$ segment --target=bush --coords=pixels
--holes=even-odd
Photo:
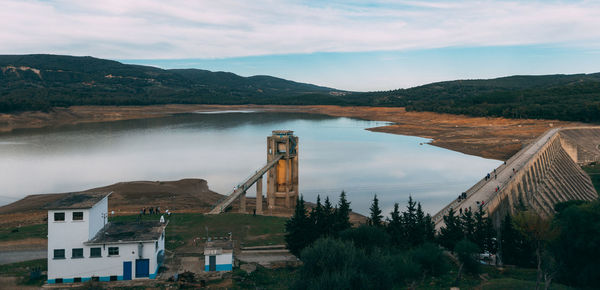
[[[479,253],[479,249],[477,245],[466,239],[463,239],[457,243],[454,251],[457,255],[459,260],[463,266],[464,270],[469,273],[474,274],[479,274],[479,264],[477,260],[477,254]]]

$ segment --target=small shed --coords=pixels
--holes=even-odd
[[[211,271],[232,271],[234,259],[233,254],[233,240],[216,240],[214,241],[207,241],[204,249],[205,263],[204,271],[208,272]]]

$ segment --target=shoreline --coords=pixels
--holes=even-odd
[[[414,136],[432,139],[428,144],[462,153],[490,159],[506,160],[545,131],[554,127],[575,126],[584,126],[588,124],[551,120],[523,119],[510,119],[494,117],[475,117],[427,112],[407,112],[403,107],[345,107],[328,105],[314,106],[250,105],[184,105],[172,104],[170,105],[135,106],[76,106],[65,108],[56,108],[48,112],[31,111],[14,114],[0,114],[0,134],[22,129],[54,127],[77,124],[166,117],[176,114],[203,111],[226,111],[259,110],[271,112],[294,112],[320,114],[336,117],[356,118],[365,120],[391,122],[391,125],[366,129],[375,132]]]

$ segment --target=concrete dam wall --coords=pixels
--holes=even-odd
[[[598,198],[598,194],[595,190],[589,177],[579,166],[600,161],[600,127],[579,127],[577,128],[557,128],[548,131],[533,142],[524,148],[491,173],[489,178],[484,178],[466,192],[467,198],[456,199],[434,216],[434,221],[438,230],[443,224],[443,216],[452,208],[457,212],[468,209],[475,210],[482,205],[494,222],[494,226],[500,226],[502,220],[507,213],[514,214],[517,209],[525,207],[534,211],[545,217],[551,217],[554,213],[554,207],[556,203],[572,200],[583,200],[590,201]]]

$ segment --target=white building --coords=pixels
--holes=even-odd
[[[211,271],[232,271],[233,265],[233,242],[230,240],[223,240],[219,241],[207,241],[204,251],[205,261],[205,267],[204,271],[208,272]]]
[[[160,223],[157,216],[156,221],[126,222],[107,223],[108,211],[108,198],[111,192],[82,192],[69,194],[64,198],[56,201],[46,206],[48,210],[48,284],[61,283],[84,282],[90,280],[104,281],[127,280],[142,278],[155,278],[164,258],[165,229],[167,224]]]

